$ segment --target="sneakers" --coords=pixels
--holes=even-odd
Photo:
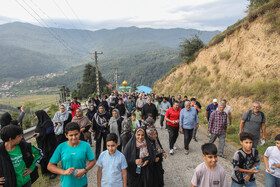
[[[174,146],[173,149],[176,150],[177,150],[177,147]]]
[[[186,149],[184,152],[185,155],[188,155],[189,153],[188,149],[187,151]]]
[[[169,155],[173,155],[174,154],[174,150],[172,148],[169,153],[171,154]]]

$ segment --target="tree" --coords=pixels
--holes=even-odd
[[[185,39],[179,46],[181,49],[179,56],[185,59],[188,63],[194,60],[195,58],[195,56],[200,49],[204,47],[202,40],[201,41],[197,35],[191,39]]]
[[[77,96],[79,99],[86,98],[91,94],[95,92],[96,92],[96,80],[95,67],[90,64],[86,64],[84,70],[82,83],[78,83],[77,86],[78,90],[77,91]],[[103,78],[101,73],[99,71],[99,82],[101,94],[103,92],[106,87],[106,86],[108,83],[108,81]],[[72,94],[73,96],[73,93]]]

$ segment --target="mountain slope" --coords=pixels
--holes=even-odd
[[[2,81],[9,78],[22,78],[31,76],[36,75],[40,75],[55,72],[59,69],[63,68],[55,58],[50,58],[49,56],[42,54],[38,52],[27,50],[23,48],[16,47],[10,46],[4,46],[0,45],[0,57],[1,71],[0,78]]]
[[[233,109],[233,113],[236,124],[228,128],[233,135],[238,132],[238,125],[240,122],[240,115],[245,111],[251,108],[253,101],[261,101],[263,104],[263,109],[268,119],[267,123],[272,129],[279,126],[280,122],[279,120],[280,112],[279,108],[280,100],[279,94],[280,90],[280,60],[280,36],[278,30],[273,30],[275,23],[279,23],[280,19],[280,2],[274,0],[252,13],[243,20],[225,31],[224,39],[201,50],[196,59],[193,63],[189,64],[182,63],[156,82],[152,92],[169,94],[173,95],[178,94],[182,94],[190,96],[196,95],[205,107],[215,98],[221,99],[226,98]]]

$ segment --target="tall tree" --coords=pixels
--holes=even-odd
[[[191,39],[186,39],[178,46],[182,49],[181,50],[179,55],[187,61],[185,62],[190,62],[194,60],[195,59],[195,55],[200,49],[204,47],[203,41],[196,35]]]

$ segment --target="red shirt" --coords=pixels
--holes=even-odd
[[[80,104],[78,103],[74,104],[76,103],[73,103],[71,104],[72,108],[71,115],[72,113],[72,119],[75,115],[76,111],[76,109],[80,108]]]
[[[175,127],[178,127],[179,125],[179,120],[181,108],[179,108],[176,110],[175,111],[173,107],[172,107],[167,110],[165,115],[167,119],[168,118],[170,120],[175,121],[173,120],[178,120],[178,123],[174,124],[170,123],[172,122],[167,122],[167,126],[168,125]]]

